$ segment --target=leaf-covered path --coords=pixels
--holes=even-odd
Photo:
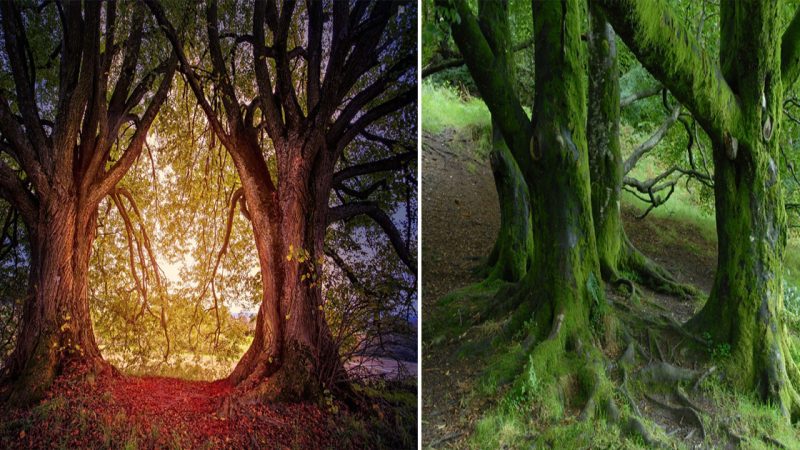
[[[60,377],[46,398],[32,409],[0,411],[4,419],[0,425],[0,448],[329,448],[336,442],[342,442],[337,434],[344,413],[333,415],[312,403],[290,404],[260,404],[241,407],[230,418],[220,417],[217,412],[224,398],[235,393],[233,387],[224,380],[211,382],[159,377],[103,376],[96,378],[76,368],[70,377]],[[347,446],[357,446],[357,442],[349,441]]]

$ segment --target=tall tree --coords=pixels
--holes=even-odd
[[[228,8],[227,24],[248,24],[251,29],[222,30],[218,1],[210,0],[204,5],[212,90],[222,106],[222,114],[201,83],[199,73],[160,3],[148,0],[149,6],[180,58],[180,67],[214,131],[232,157],[242,184],[244,201],[253,227],[264,291],[258,315],[254,341],[229,378],[256,397],[293,399],[319,395],[323,389],[340,387],[346,378],[323,313],[320,275],[327,227],[334,222],[365,214],[380,225],[409,269],[415,266],[414,258],[390,217],[369,197],[373,190],[356,188],[354,182],[360,176],[401,169],[416,157],[416,151],[403,147],[404,140],[384,133],[392,118],[410,114],[408,108],[417,99],[414,77],[416,39],[415,6],[410,2],[337,2],[309,1],[301,8],[294,2],[255,1],[252,9]],[[247,63],[253,72],[238,70],[236,47],[244,43],[250,48]],[[376,158],[357,149],[366,141],[378,142],[388,150]],[[330,205],[333,191],[348,192],[338,204]],[[362,162],[348,166],[350,158]]]
[[[531,262],[533,246],[528,189],[521,172],[508,147],[497,123],[493,120],[492,125],[491,151],[489,156],[500,207],[500,226],[496,240],[486,264],[487,278],[516,282],[524,276]],[[507,2],[500,2],[500,7],[495,7],[482,0],[479,4],[479,24],[496,59],[497,66],[502,68],[508,81],[513,83],[514,78],[513,67],[510,63],[511,44]]]
[[[697,292],[691,287],[678,283],[669,272],[646,257],[630,242],[623,228],[621,213],[621,197],[624,176],[644,153],[655,146],[677,118],[680,108],[676,108],[654,135],[636,149],[629,161],[623,161],[619,137],[620,113],[620,94],[618,60],[615,34],[604,13],[597,5],[591,4],[589,8],[590,27],[587,34],[588,66],[589,77],[587,134],[589,150],[593,217],[596,235],[598,255],[603,279],[612,282],[623,281],[621,271],[633,272],[649,286],[660,291],[693,297]]]
[[[691,32],[683,27],[670,7],[662,1],[594,0],[604,10],[615,29],[645,67],[689,109],[710,137],[713,147],[715,167],[714,176],[716,218],[719,250],[717,270],[711,294],[705,306],[690,322],[690,326],[710,333],[715,342],[730,344],[736,368],[727,375],[740,388],[756,390],[763,398],[778,404],[785,416],[796,419],[800,416],[800,397],[796,389],[800,380],[800,372],[791,357],[788,340],[782,322],[783,296],[783,260],[786,241],[786,217],[777,160],[784,85],[791,85],[797,75],[800,10],[782,36],[778,20],[782,2],[756,2],[737,0],[721,3],[719,65],[698,45]]]
[[[512,317],[511,326],[527,335],[524,349],[538,343],[531,351],[529,363],[543,384],[554,385],[574,367],[582,367],[592,380],[604,379],[604,372],[594,344],[597,340],[594,333],[602,328],[605,300],[602,288],[592,219],[588,153],[585,129],[586,119],[585,68],[581,37],[583,9],[579,1],[538,2],[534,5],[535,89],[533,120],[529,120],[489,43],[490,39],[481,30],[495,31],[507,25],[502,21],[480,24],[465,0],[442,1],[437,4],[458,16],[451,23],[453,37],[479,90],[524,176],[529,191],[534,247],[531,267],[517,286],[518,306]],[[503,8],[502,2],[484,2],[482,8]],[[480,18],[485,21],[502,13],[490,14],[485,9]],[[555,361],[572,361],[576,364],[560,364]],[[606,406],[611,399],[606,398],[600,405]]]
[[[3,367],[4,391],[14,402],[38,398],[69,359],[104,369],[108,367],[102,359],[93,334],[87,297],[87,273],[99,202],[111,192],[141,152],[148,130],[168,93],[177,60],[159,52],[156,37],[147,31],[144,8],[137,3],[95,2],[45,2],[41,6],[4,1],[0,5],[3,36],[3,72],[11,75],[14,91],[0,90],[0,193],[24,220],[30,244],[30,295],[25,303],[14,351]],[[33,30],[51,39],[33,39],[29,32]]]

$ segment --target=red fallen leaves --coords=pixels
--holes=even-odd
[[[34,407],[24,410],[0,411],[0,448],[119,448],[133,446],[143,448],[337,448],[342,446],[340,417],[329,415],[314,404],[262,404],[250,406],[231,419],[217,418],[216,409],[226,395],[235,395],[233,388],[226,381],[204,382],[158,377],[103,376],[88,383],[79,369],[57,380],[46,399]],[[358,446],[354,441],[347,446]]]

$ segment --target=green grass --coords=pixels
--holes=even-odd
[[[422,86],[422,114],[423,120],[422,125],[424,130],[433,133],[442,133],[445,129],[462,130],[473,128],[489,128],[491,120],[489,110],[481,99],[473,97],[462,97],[455,88],[434,84],[425,80]]]

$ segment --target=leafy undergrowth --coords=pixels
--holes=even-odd
[[[79,368],[73,368],[68,376],[59,377],[45,398],[32,408],[0,410],[0,448],[122,448],[127,449],[152,448],[395,448],[416,442],[416,383],[381,383],[356,386],[368,406],[361,412],[351,411],[338,402],[289,404],[281,403],[240,406],[231,418],[219,417],[216,412],[223,398],[234,393],[233,387],[224,380],[208,382],[159,377],[95,376]]]

